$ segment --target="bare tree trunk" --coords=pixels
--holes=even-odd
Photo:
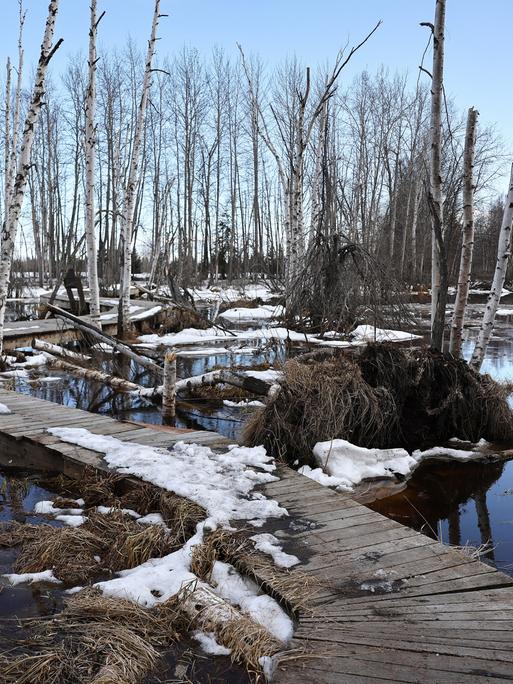
[[[138,183],[138,173],[145,116],[151,82],[152,64],[157,37],[157,30],[160,17],[160,0],[155,0],[152,28],[147,51],[141,96],[136,119],[133,144],[128,177],[126,184],[121,231],[121,270],[120,301],[118,327],[118,335],[121,336],[128,331],[130,324],[130,292],[133,226],[136,191]]]
[[[474,108],[470,108],[468,112],[466,131],[464,155],[463,217],[463,235],[457,291],[452,321],[449,352],[458,358],[461,353],[463,327],[470,285],[474,239],[474,215],[473,206],[474,184],[473,172],[476,138],[476,128],[478,113]]]
[[[435,23],[433,30],[433,65],[431,95],[431,139],[429,203],[432,219],[432,259],[431,298],[431,346],[436,349],[442,349],[445,312],[444,288],[441,282],[444,256],[443,249],[443,207],[441,165],[441,148],[442,126],[441,122],[443,87],[445,12],[446,0],[436,0]]]
[[[97,0],[91,0],[90,15],[89,47],[88,64],[88,85],[85,111],[86,119],[85,142],[86,190],[86,219],[85,223],[88,278],[90,293],[90,312],[91,322],[101,329],[100,314],[100,301],[98,275],[98,262],[95,228],[95,159],[96,137],[95,123],[96,91],[96,48],[97,28],[101,17],[97,20],[96,14]]]
[[[493,281],[485,309],[475,348],[470,363],[471,367],[478,371],[481,367],[490,338],[493,330],[496,313],[498,308],[505,279],[511,250],[511,233],[513,218],[513,165],[512,163],[508,194],[507,193],[498,244],[497,258]]]
[[[36,125],[39,115],[45,90],[45,77],[49,62],[62,41],[60,39],[52,49],[52,45],[59,0],[51,0],[48,9],[48,15],[38,63],[33,91],[26,118],[16,177],[8,210],[3,226],[0,265],[0,353],[2,353],[5,314],[12,260],[18,225],[30,166],[32,146]]]

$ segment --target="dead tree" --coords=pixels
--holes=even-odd
[[[431,152],[430,156],[428,200],[431,215],[432,229],[432,267],[431,290],[431,344],[433,348],[441,350],[443,342],[447,288],[447,267],[444,240],[444,234],[441,156],[442,130],[442,110],[443,88],[445,12],[446,0],[436,0],[435,17],[435,24],[421,24],[430,26],[433,33],[433,62],[431,90]]]
[[[499,305],[511,252],[511,235],[513,219],[513,165],[512,163],[509,187],[504,208],[503,217],[499,236],[496,265],[492,285],[488,298],[474,351],[470,363],[472,368],[479,370],[482,364],[493,329],[497,310]]]
[[[130,324],[130,292],[132,245],[136,191],[139,181],[138,174],[145,116],[151,82],[152,64],[157,38],[157,30],[160,17],[160,0],[155,0],[154,10],[151,34],[148,44],[140,102],[138,108],[128,175],[126,183],[121,231],[121,273],[120,296],[118,326],[118,335],[121,336],[128,331]]]
[[[476,138],[476,130],[478,111],[471,107],[468,112],[465,140],[464,160],[463,211],[463,235],[457,291],[452,321],[450,339],[450,352],[455,356],[461,356],[462,334],[470,284],[474,239],[474,181],[473,172]]]
[[[16,241],[17,231],[31,160],[31,154],[35,128],[40,112],[45,91],[45,78],[49,62],[62,42],[62,38],[52,47],[56,18],[59,4],[59,0],[51,0],[49,6],[45,29],[36,73],[34,86],[25,122],[21,147],[17,167],[17,172],[3,226],[2,234],[0,264],[0,354],[3,349],[4,322],[14,246]]]
[[[85,131],[85,157],[86,179],[86,208],[85,227],[87,254],[87,266],[90,295],[89,303],[91,322],[100,328],[100,300],[98,276],[97,251],[97,246],[95,230],[95,162],[96,140],[95,118],[96,100],[96,65],[97,59],[96,52],[97,28],[103,14],[97,19],[96,11],[97,7],[97,0],[91,0],[90,13],[89,47],[88,60],[88,82],[85,109],[86,124]]]

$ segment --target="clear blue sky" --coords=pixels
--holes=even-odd
[[[171,15],[161,23],[159,50],[161,54],[172,54],[185,44],[197,47],[201,53],[208,54],[215,44],[234,54],[236,41],[242,43],[247,53],[258,52],[270,66],[293,54],[312,66],[331,60],[346,42],[357,43],[380,18],[384,23],[368,44],[356,55],[345,79],[366,67],[372,71],[383,64],[393,71],[406,69],[416,78],[418,64],[427,39],[427,29],[419,27],[419,22],[433,19],[435,0],[162,0],[162,11]],[[505,139],[507,150],[513,150],[513,101],[510,57],[512,41],[513,0],[448,0],[446,27],[446,89],[455,99],[459,108],[465,109],[472,105],[479,109],[482,123],[496,123]],[[153,0],[98,0],[99,9],[107,12],[100,26],[100,43],[104,46],[122,46],[129,35],[143,48],[150,28]],[[89,0],[62,0],[55,36],[65,38],[53,64],[53,72],[58,71],[65,63],[68,55],[87,48]],[[28,64],[34,64],[39,50],[48,0],[23,0],[28,11],[26,26],[26,55]],[[8,54],[16,59],[17,0],[0,0],[2,10],[0,28],[0,58],[4,64]]]

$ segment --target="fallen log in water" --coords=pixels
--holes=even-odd
[[[45,352],[55,356],[76,361],[88,362],[92,359],[90,356],[75,352],[46,341],[37,339],[33,339],[32,344],[32,348],[38,351]]]
[[[64,370],[72,375],[109,386],[119,391],[132,393],[147,399],[156,399],[162,395],[162,387],[150,388],[146,388],[132,382],[95,369],[85,368],[54,357],[49,357],[48,365],[53,368]]]
[[[57,307],[53,305],[47,305],[48,309],[58,317],[72,322],[75,327],[84,333],[92,336],[110,346],[118,352],[127,356],[149,370],[162,380],[163,377],[163,369],[151,360],[134,352],[131,348],[104,332],[99,330],[92,324],[87,321]]]
[[[176,388],[177,392],[186,390],[190,390],[198,387],[225,383],[240,388],[250,393],[263,396],[267,396],[271,388],[270,384],[260,379],[249,376],[241,375],[228,370],[216,370],[202,375],[180,380],[176,384]]]

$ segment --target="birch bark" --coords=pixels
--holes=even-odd
[[[96,46],[98,21],[96,16],[97,0],[91,0],[88,63],[88,83],[85,112],[86,119],[85,138],[86,197],[86,208],[85,225],[88,279],[90,292],[90,313],[91,321],[96,327],[101,328],[97,255],[97,246],[95,230],[95,161],[96,139],[95,119],[96,97]]]
[[[443,289],[441,285],[441,252],[443,240],[443,207],[441,165],[441,134],[442,130],[441,119],[443,88],[445,12],[446,0],[436,0],[435,17],[435,23],[433,31],[433,64],[431,94],[431,144],[429,202],[432,218],[432,248],[431,309],[431,344],[436,349],[441,349],[443,338],[443,320],[445,316],[445,303],[443,299]]]
[[[513,218],[513,165],[512,163],[509,185],[509,189],[507,194],[499,237],[495,273],[485,309],[475,348],[469,365],[475,370],[479,371],[493,330],[496,313],[499,305],[511,251],[511,234]]]
[[[136,190],[138,183],[138,174],[145,116],[151,82],[152,64],[157,37],[157,30],[160,17],[160,0],[155,0],[151,34],[148,44],[141,95],[136,118],[133,144],[125,193],[120,239],[121,243],[121,274],[118,334],[120,336],[127,332],[130,326],[130,292],[132,243]]]
[[[476,137],[476,130],[478,111],[471,107],[468,112],[465,141],[464,159],[463,210],[463,235],[457,291],[452,320],[449,351],[458,358],[461,353],[463,327],[470,285],[474,240],[474,209],[473,205],[474,187],[473,168],[474,164]]]
[[[2,230],[1,252],[0,259],[0,355],[3,350],[3,338],[5,314],[12,260],[17,231],[31,160],[31,154],[36,124],[39,116],[45,91],[45,78],[49,62],[63,40],[59,40],[52,49],[52,45],[59,0],[51,0],[48,9],[48,14],[38,63],[33,91],[26,117],[16,176],[13,187],[11,198]]]

